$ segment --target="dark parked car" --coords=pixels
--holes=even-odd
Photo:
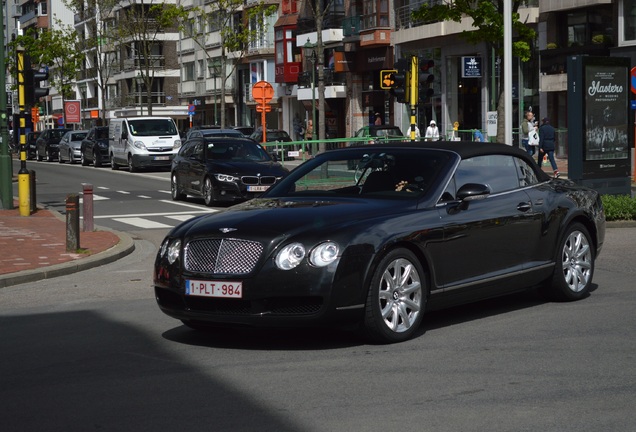
[[[68,160],[70,164],[81,161],[81,151],[80,151],[82,142],[88,134],[88,130],[75,130],[66,133],[62,138],[59,144],[59,157],[58,159],[59,163],[63,163]]]
[[[200,129],[191,131],[187,134],[189,138],[198,137],[229,137],[244,138],[245,136],[240,132],[233,129],[227,129],[216,128],[212,129]]]
[[[92,163],[96,167],[100,167],[109,161],[108,132],[109,128],[107,126],[91,127],[87,136],[81,143],[81,163],[84,167]]]
[[[186,142],[172,162],[171,177],[172,200],[182,200],[188,195],[203,197],[205,204],[209,206],[218,201],[230,202],[248,200],[263,193],[287,175],[288,171],[270,158],[260,145],[247,138],[213,137],[195,137]]]
[[[250,126],[235,126],[231,128],[240,132],[247,137],[248,137],[254,132],[254,128]]]
[[[36,159],[41,162],[45,157],[48,162],[58,159],[59,153],[59,143],[64,135],[72,129],[60,128],[55,129],[47,129],[43,131],[37,139],[36,144]]]
[[[26,143],[27,157],[28,161],[36,158],[37,140],[41,133],[37,131],[27,133]],[[18,146],[18,152],[19,150],[19,144]]]
[[[292,157],[288,156],[288,152],[295,150],[291,145],[278,145],[278,143],[291,142],[293,141],[288,133],[283,130],[273,130],[267,129],[265,138],[267,151],[272,155],[274,155],[279,159],[295,159]],[[261,128],[251,134],[250,138],[259,143],[263,143],[263,132]]]
[[[383,342],[405,341],[414,335],[427,311],[534,288],[553,300],[579,300],[590,294],[596,258],[602,248],[605,232],[605,216],[599,193],[566,180],[548,177],[524,150],[501,144],[462,142],[423,142],[351,147],[325,152],[299,166],[263,196],[220,212],[190,219],[170,231],[159,249],[154,268],[155,297],[162,311],[195,329],[205,329],[214,325],[294,326],[324,323],[359,324],[371,340]],[[346,169],[350,160],[360,161],[354,170]]]

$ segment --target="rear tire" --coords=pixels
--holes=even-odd
[[[550,300],[561,301],[575,301],[587,297],[589,294],[595,266],[595,250],[588,230],[581,223],[574,223],[566,229],[557,249],[553,276],[541,289],[541,293]]]
[[[409,249],[399,248],[388,252],[381,260],[375,270],[369,286],[364,321],[364,328],[367,338],[374,342],[385,343],[393,343],[405,341],[411,338],[419,327],[423,318],[428,291],[425,273],[416,256]]]

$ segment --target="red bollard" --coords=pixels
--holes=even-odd
[[[93,185],[86,183],[82,183],[83,189],[83,232],[90,232],[94,231],[94,219],[93,196]]]

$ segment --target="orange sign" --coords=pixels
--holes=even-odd
[[[274,90],[271,84],[265,81],[259,81],[253,85],[252,91],[252,95],[256,102],[263,104],[267,103],[271,101],[274,95]]]

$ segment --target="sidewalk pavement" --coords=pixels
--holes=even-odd
[[[100,229],[90,232],[80,231],[79,252],[66,252],[66,218],[55,210],[39,209],[29,216],[21,216],[17,201],[12,210],[0,210],[0,271],[0,288],[8,286],[70,274],[112,262],[129,254],[134,250],[134,242],[128,234],[104,229]]]

